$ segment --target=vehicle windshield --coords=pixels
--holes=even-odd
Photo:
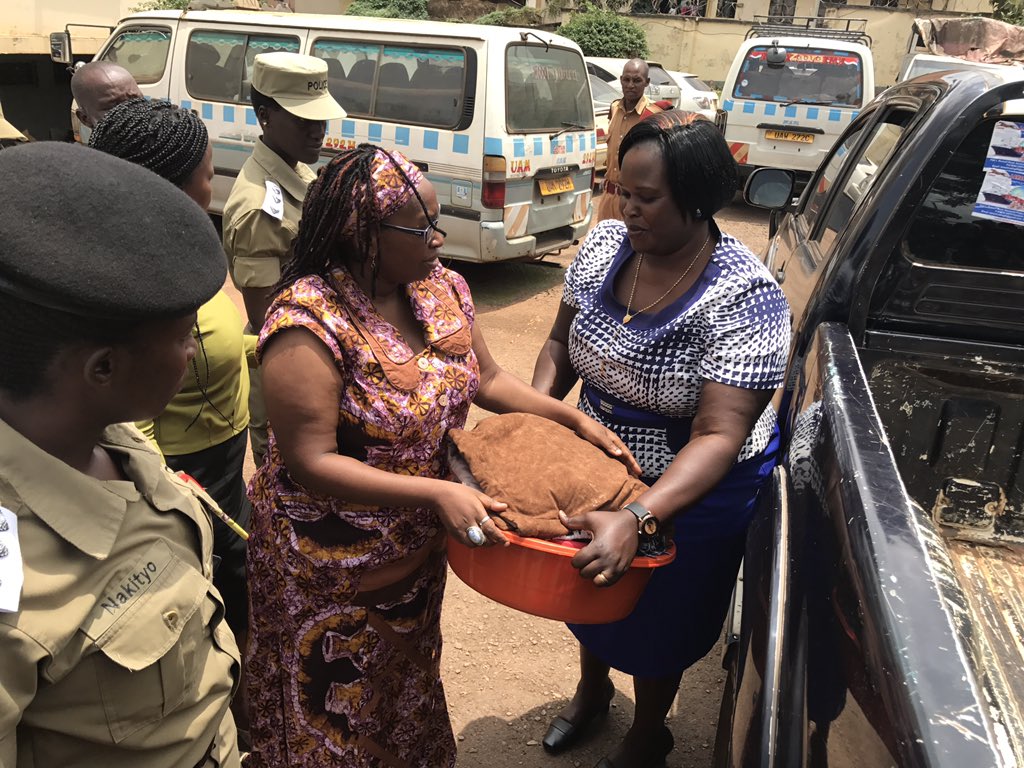
[[[710,92],[714,90],[708,84],[696,77],[689,76],[684,78],[687,84],[695,90],[705,92]]]
[[[861,57],[855,52],[821,48],[810,48],[787,51],[785,65],[775,68],[767,65],[767,46],[756,46],[747,53],[734,87],[733,98],[790,103],[802,103],[835,106],[861,106],[863,90],[863,70]]]
[[[138,27],[121,30],[98,59],[120,65],[126,69],[139,84],[157,83],[163,75],[171,41],[171,31],[165,28]]]
[[[595,108],[599,108],[598,105],[603,105],[606,109],[612,101],[621,98],[621,94],[594,74],[589,76]]]
[[[594,115],[587,75],[583,60],[579,53],[573,50],[527,44],[512,44],[506,51],[507,124],[509,133],[556,132],[566,130],[587,130],[594,128]]]
[[[664,86],[674,86],[678,85],[672,80],[665,70],[658,66],[649,66],[649,76],[651,85]]]

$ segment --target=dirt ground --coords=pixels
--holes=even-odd
[[[450,572],[442,620],[445,642],[441,665],[452,721],[459,744],[458,768],[589,767],[610,751],[630,726],[634,695],[629,677],[612,671],[616,692],[609,717],[591,741],[565,755],[550,758],[539,745],[549,721],[572,696],[577,679],[577,651],[574,639],[562,624],[516,612],[477,594]],[[466,276],[473,292],[480,322],[493,355],[504,368],[529,382],[534,360],[555,316],[565,269],[575,252],[575,248],[533,264],[452,265]],[[723,680],[720,647],[685,674],[681,690],[668,720],[677,746],[666,764],[672,768],[705,768],[710,765]],[[715,217],[722,229],[761,255],[767,245],[767,215],[738,203]],[[475,408],[471,421],[482,415]],[[241,298],[229,287],[239,304]]]

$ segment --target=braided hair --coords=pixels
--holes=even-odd
[[[384,217],[379,202],[373,192],[375,182],[372,173],[377,152],[383,152],[397,169],[425,211],[427,205],[399,161],[387,150],[369,143],[362,143],[352,149],[342,151],[320,170],[317,178],[309,187],[304,203],[298,234],[292,245],[292,255],[284,267],[280,281],[273,290],[275,294],[302,278],[312,275],[325,276],[331,268],[339,263],[354,264],[371,264],[371,291],[375,290],[379,266],[374,250]],[[370,190],[368,195],[355,194],[360,187]]]
[[[89,146],[137,164],[161,176],[179,187],[183,186],[204,158],[209,143],[208,132],[202,120],[192,111],[182,109],[168,101],[136,98],[118,104],[99,121],[89,139]],[[193,378],[203,400],[185,430],[189,429],[198,421],[207,403],[234,430],[234,420],[220,411],[210,398],[207,391],[211,368],[201,330],[197,321],[194,330],[200,354],[191,361]],[[197,359],[200,355],[205,368],[205,380],[201,377]]]
[[[166,100],[147,100],[143,98],[134,98],[119,104],[109,111],[98,123],[89,138],[89,146],[145,167],[181,187],[203,160],[209,141],[208,132],[202,120],[191,111],[182,109]]]

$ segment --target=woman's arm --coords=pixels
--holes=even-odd
[[[663,524],[695,503],[717,485],[733,467],[744,442],[774,394],[774,390],[748,390],[706,380],[702,388],[699,406],[692,427],[690,440],[676,456],[666,471],[652,487],[636,500],[645,507]],[[573,565],[581,570],[581,576],[592,579],[603,572],[607,584],[613,583],[625,572],[636,552],[638,541],[636,517],[629,510],[591,512],[568,520],[568,528],[593,530],[595,540],[573,558]]]
[[[475,401],[477,405],[495,413],[526,412],[547,418],[573,430],[582,437],[624,463],[632,474],[639,475],[640,467],[628,449],[617,435],[562,400],[546,395],[503,370],[491,356],[478,323],[473,327],[473,345],[480,367],[480,387]]]
[[[578,378],[569,358],[568,343],[571,325],[577,313],[577,309],[561,301],[555,320],[548,337],[541,349],[535,364],[532,383],[533,389],[562,401],[575,384]]]
[[[269,419],[273,427],[278,449],[291,477],[309,490],[360,504],[383,505],[404,508],[430,507],[438,511],[446,527],[464,543],[471,544],[466,537],[466,529],[479,523],[489,512],[503,512],[506,506],[475,490],[454,482],[401,475],[373,468],[358,460],[338,454],[338,404],[343,383],[328,348],[310,332],[297,328],[279,332],[266,343],[262,358],[263,390]],[[505,536],[493,525],[481,527],[493,543],[505,542]]]

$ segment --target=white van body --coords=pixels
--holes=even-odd
[[[367,141],[400,151],[418,165],[434,185],[441,207],[441,227],[448,233],[443,256],[471,262],[534,258],[572,244],[586,233],[590,222],[596,139],[590,87],[580,48],[572,41],[549,33],[503,27],[329,15],[231,11],[141,12],[123,19],[96,56],[128,68],[147,97],[168,99],[199,114],[209,128],[216,171],[212,212],[220,213],[237,175],[261,133],[249,101],[251,68],[255,54],[281,50],[313,54],[328,61],[330,91],[350,114],[329,122],[320,164],[341,150]]]
[[[719,98],[717,92],[695,74],[675,71],[668,71],[669,76],[673,79],[680,89],[680,97],[677,108],[682,110],[696,112],[713,121],[715,120],[719,104]]]
[[[659,63],[648,61],[650,83],[645,90],[645,94],[651,102],[668,101],[674,106],[678,106],[680,97],[680,88],[667,72]],[[630,59],[621,58],[591,57],[586,57],[587,68],[589,73],[597,76],[618,92],[621,98],[622,91],[619,79],[625,65]]]
[[[725,137],[744,176],[757,167],[773,167],[791,170],[803,175],[814,171],[849,124],[873,97],[875,90],[873,60],[870,48],[866,44],[830,37],[773,35],[748,38],[739,48],[723,86],[722,102],[727,118]],[[767,67],[767,50],[774,45],[786,50],[785,64],[779,68]]]
[[[951,56],[922,53],[908,53],[903,60],[897,82],[901,82],[922,75],[935,73],[948,70],[960,70],[977,69],[1001,74],[1011,67],[1022,70],[1021,65],[1016,63],[998,64],[971,61]]]

